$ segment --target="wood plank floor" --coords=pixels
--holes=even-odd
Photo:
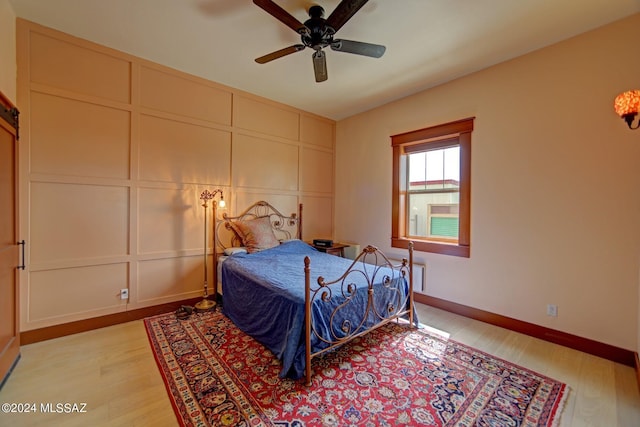
[[[0,403],[28,403],[37,405],[38,413],[6,414],[0,412],[0,426],[176,426],[177,422],[163,382],[153,357],[142,321],[134,321],[97,330],[28,345],[22,348],[22,358],[0,393]],[[636,427],[640,426],[640,397],[633,369],[593,356],[426,306],[418,304],[418,311],[421,322],[450,334],[450,338],[567,383],[571,390],[561,418],[560,427]],[[41,413],[41,404],[86,403],[85,413]]]

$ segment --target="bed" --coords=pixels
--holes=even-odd
[[[296,214],[285,216],[267,202],[261,201],[252,205],[238,216],[223,215],[223,219],[214,223],[214,240],[224,251],[220,267],[222,279],[222,311],[243,331],[270,349],[282,364],[281,377],[305,378],[307,385],[311,384],[311,360],[390,321],[398,321],[412,328],[419,324],[413,305],[413,285],[412,281],[413,245],[409,247],[408,258],[395,265],[377,248],[368,245],[353,261],[318,251],[302,240],[302,204]]]

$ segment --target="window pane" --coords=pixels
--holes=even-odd
[[[449,238],[458,239],[459,215],[459,192],[422,193],[409,193],[409,209],[408,228],[407,232],[408,236],[421,237]]]
[[[456,180],[459,184],[460,170],[460,146],[455,146],[443,150],[443,164],[445,165],[444,170],[444,180]]]
[[[454,146],[426,151],[408,154],[409,172],[409,190],[408,235],[417,237],[458,239],[459,220],[458,216],[459,208],[459,187],[460,153],[459,146]]]
[[[426,189],[426,152],[421,152],[409,155],[409,178],[410,184],[409,186],[410,190],[422,190]]]
[[[438,190],[449,188],[459,188],[460,164],[460,150],[458,145],[452,147],[438,149],[422,152],[412,153],[408,155],[409,183],[408,184],[409,191]]]

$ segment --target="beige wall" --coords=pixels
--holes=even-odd
[[[0,0],[0,91],[16,104],[16,23],[16,17],[12,7],[8,0]]]
[[[640,36],[640,14],[544,49],[338,122],[336,142],[336,183],[336,238],[390,249],[392,156],[390,135],[473,116],[477,117],[472,138],[472,194],[471,255],[469,259],[422,253],[416,259],[426,263],[426,288],[429,295],[633,350],[638,350],[640,238],[640,130],[633,131],[613,112],[613,99],[619,92],[640,87],[640,56],[635,54]],[[546,317],[546,304],[558,304],[558,318]]]
[[[299,110],[188,75],[18,19],[18,97],[22,111],[21,178],[22,235],[27,241],[27,270],[21,283],[21,310],[23,331],[202,295],[204,210],[199,196],[203,190],[223,189],[229,214],[235,214],[257,200],[268,200],[283,213],[295,213],[299,202],[305,204],[304,234],[308,236],[330,236],[333,231],[332,215],[333,177],[335,122]],[[129,288],[129,302],[118,299],[121,288]]]

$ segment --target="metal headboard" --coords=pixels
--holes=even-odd
[[[284,215],[269,203],[265,201],[258,201],[236,216],[230,216],[226,213],[223,214],[222,220],[215,219],[214,231],[215,241],[218,246],[224,249],[231,247],[241,246],[242,244],[236,234],[232,229],[230,223],[234,221],[246,221],[264,217],[268,217],[275,235],[279,240],[298,239],[302,239],[302,204],[299,204],[298,213],[293,213],[288,216]]]

